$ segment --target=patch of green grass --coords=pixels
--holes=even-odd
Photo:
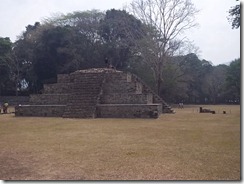
[[[220,112],[225,110],[228,114],[201,114],[197,112],[199,106],[185,106],[185,109],[175,109],[177,114],[162,114],[159,119],[76,119],[50,118],[28,117],[15,117],[14,114],[0,115],[0,163],[1,167],[0,174],[0,179],[5,180],[240,180],[240,106],[209,106],[203,108],[209,108]]]

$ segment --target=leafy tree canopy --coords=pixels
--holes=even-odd
[[[241,6],[239,3],[238,5],[231,7],[229,11],[229,15],[228,19],[229,21],[232,25],[232,29],[238,29],[240,27],[241,15]],[[238,1],[240,0],[235,0]]]

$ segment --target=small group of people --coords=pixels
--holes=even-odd
[[[179,102],[178,108],[182,108],[180,109],[184,108],[184,105],[182,101],[180,104]]]
[[[9,104],[7,102],[3,102],[5,103],[3,104],[2,105],[0,101],[0,113],[2,113],[2,109],[3,109],[3,113],[6,114],[7,114],[8,110],[8,108]]]

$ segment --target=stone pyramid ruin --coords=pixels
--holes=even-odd
[[[44,85],[44,94],[32,95],[31,94],[29,104],[16,106],[15,111],[15,116],[31,116],[52,117],[75,118],[157,118],[162,113],[173,113],[173,111],[169,105],[149,88],[140,78],[133,74],[107,68],[93,68],[95,69],[81,70],[68,74],[59,74],[57,77],[57,83]]]

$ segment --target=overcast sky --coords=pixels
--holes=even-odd
[[[200,11],[197,17],[197,23],[199,23],[199,27],[189,31],[187,35],[190,40],[194,41],[195,45],[199,47],[200,51],[200,59],[205,59],[212,62],[215,65],[223,63],[227,63],[235,59],[240,57],[240,29],[231,29],[231,25],[227,19],[229,8],[239,3],[234,0],[191,0]],[[55,13],[69,13],[75,11],[81,11],[94,9],[103,10],[107,10],[113,8],[118,9],[122,9],[125,4],[131,2],[130,0],[1,0],[0,11],[0,37],[10,37],[13,42],[16,40],[16,36],[20,35],[28,24],[33,24],[37,21],[41,21],[43,18],[48,17]]]

